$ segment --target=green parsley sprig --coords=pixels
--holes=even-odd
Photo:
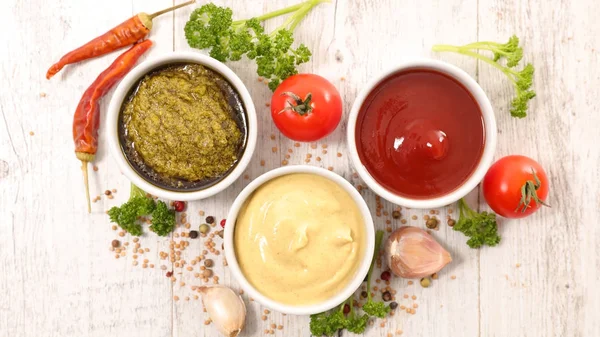
[[[460,199],[458,205],[460,216],[458,221],[453,228],[455,231],[459,231],[466,235],[469,239],[466,243],[472,248],[478,248],[484,245],[495,246],[500,242],[501,238],[497,232],[496,214],[485,212],[478,213],[469,207],[464,199]]]
[[[354,309],[353,303],[354,299],[353,295],[339,306],[328,312],[311,315],[310,324],[310,331],[313,336],[333,336],[340,330],[345,329],[356,334],[360,334],[364,332],[366,328],[368,320],[372,316],[383,318],[389,313],[390,309],[385,303],[372,300],[370,292],[370,284],[375,262],[380,251],[382,241],[384,232],[380,230],[376,231],[375,246],[375,253],[367,277],[367,301],[362,307],[364,314],[360,315]],[[350,312],[345,316],[343,310],[347,303],[350,308]]]
[[[119,207],[112,207],[108,212],[111,222],[115,223],[127,232],[134,236],[141,236],[143,233],[140,217],[147,216],[152,216],[152,221],[150,230],[161,236],[165,236],[172,232],[175,226],[176,221],[175,216],[175,212],[169,208],[163,201],[156,201],[152,198],[147,196],[145,192],[133,184],[131,184],[130,195],[130,199]]]
[[[203,6],[193,11],[185,27],[185,35],[190,47],[201,49],[210,49],[210,56],[222,62],[229,61],[238,61],[245,55],[256,62],[258,75],[266,78],[269,82],[269,87],[273,92],[282,80],[298,73],[296,66],[309,61],[312,54],[304,44],[300,44],[297,48],[291,48],[294,41],[293,31],[312,8],[323,2],[330,2],[330,0],[309,0],[302,3],[246,20],[232,21],[233,12],[230,8],[220,7],[210,3]],[[292,13],[283,24],[270,33],[266,33],[260,22],[289,13]]]
[[[528,102],[536,96],[535,91],[531,89],[533,82],[534,66],[530,63],[526,64],[522,70],[518,71],[512,68],[517,67],[523,56],[523,49],[519,45],[519,40],[517,36],[513,35],[508,42],[503,44],[489,41],[478,42],[467,44],[462,46],[444,45],[433,45],[432,50],[438,52],[454,52],[473,57],[490,64],[504,73],[515,87],[516,95],[512,102],[512,107],[510,111],[513,117],[522,118],[527,116]],[[493,58],[479,54],[477,50],[491,51],[493,54]],[[506,67],[499,62],[504,59],[506,60]]]

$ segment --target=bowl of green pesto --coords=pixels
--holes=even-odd
[[[134,184],[151,194],[171,200],[196,200],[206,198],[222,191],[239,178],[251,160],[257,140],[257,120],[254,105],[247,89],[237,75],[225,65],[209,56],[190,52],[174,52],[143,62],[126,75],[117,88],[110,102],[107,118],[107,129],[110,151],[124,175]]]

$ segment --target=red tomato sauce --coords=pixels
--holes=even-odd
[[[422,199],[442,196],[451,192],[463,184],[474,171],[481,158],[485,141],[485,133],[482,113],[475,99],[465,87],[452,77],[439,72],[423,69],[414,69],[395,73],[384,80],[368,95],[359,112],[356,127],[356,144],[360,160],[371,175],[377,182],[394,194],[415,199]]]

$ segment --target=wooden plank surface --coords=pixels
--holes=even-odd
[[[294,37],[311,48],[314,59],[301,70],[321,74],[337,85],[344,100],[345,117],[361,87],[373,76],[391,66],[414,57],[434,57],[457,65],[477,79],[489,95],[497,115],[499,134],[497,157],[517,152],[538,159],[551,176],[550,208],[524,220],[501,222],[502,244],[497,248],[469,250],[462,235],[444,226],[434,234],[455,258],[428,290],[397,278],[392,282],[399,295],[416,295],[416,301],[399,298],[400,305],[418,303],[417,315],[397,314],[380,327],[380,321],[368,329],[366,336],[386,336],[400,329],[408,336],[600,336],[600,292],[595,288],[600,280],[600,230],[596,224],[600,216],[600,184],[598,140],[600,75],[595,70],[599,63],[600,26],[593,14],[600,10],[597,0],[559,1],[550,7],[545,1],[473,0],[339,0],[316,8],[297,29]],[[67,68],[49,82],[44,78],[45,70],[61,55],[138,12],[151,12],[183,1],[157,0],[54,1],[51,5],[37,1],[8,0],[0,3],[0,21],[6,33],[0,35],[0,114],[0,336],[216,336],[213,326],[203,324],[207,317],[191,286],[200,284],[194,273],[158,257],[161,251],[169,252],[170,240],[146,234],[140,244],[146,249],[134,267],[132,238],[117,236],[104,211],[128,199],[128,183],[107,154],[103,131],[98,156],[90,180],[93,197],[109,189],[118,189],[113,200],[105,197],[93,205],[93,215],[86,214],[81,173],[72,151],[71,118],[80,95],[100,72],[112,62],[117,53]],[[278,133],[269,116],[269,90],[257,80],[254,63],[244,61],[228,64],[248,86],[257,108],[260,135],[253,161],[242,179],[217,196],[188,204],[188,221],[194,228],[204,222],[199,210],[222,220],[235,196],[252,179],[287,160],[290,164],[304,164],[307,152],[313,155],[310,165],[328,167],[358,185],[346,153],[344,121],[333,134],[312,148],[310,143],[297,146]],[[505,40],[514,32],[524,40],[525,58],[536,66],[535,88],[539,96],[532,102],[530,117],[519,121],[510,117],[507,109],[514,91],[497,70],[458,55],[429,53],[434,43],[462,44],[478,40]],[[150,38],[157,43],[147,57],[157,56],[175,50],[189,50],[182,31],[192,7],[157,18]],[[277,336],[309,336],[308,318],[269,313],[263,322],[263,307],[245,297],[249,312],[245,336],[260,336],[273,323],[285,327]],[[235,18],[244,18],[293,4],[297,1],[237,1],[215,1],[233,8]],[[239,289],[219,257],[213,257],[219,282]],[[409,224],[423,227],[425,211],[403,209],[402,218]],[[126,256],[116,258],[109,248],[114,238],[130,243]],[[188,261],[203,252],[202,240],[192,241],[182,255]],[[443,224],[447,215],[456,216],[451,206],[437,210]],[[362,193],[373,211],[376,206],[375,195],[369,191]],[[385,228],[389,216],[375,217],[377,228]],[[162,266],[174,272],[175,282],[166,277]],[[477,189],[468,198],[475,204],[480,198]],[[383,210],[389,213],[396,207],[383,201]],[[155,268],[140,267],[146,258]],[[401,225],[400,219],[391,221],[393,229]],[[271,30],[282,20],[267,23]]]

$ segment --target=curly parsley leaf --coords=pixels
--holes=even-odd
[[[461,232],[470,239],[466,243],[472,248],[479,248],[484,245],[495,246],[500,242],[501,238],[499,235],[496,220],[496,214],[485,212],[478,213],[471,209],[463,199],[460,199],[458,203],[460,214],[459,219],[453,229]]]
[[[329,0],[309,0],[302,3],[246,20],[232,21],[233,12],[230,8],[222,7],[209,3],[193,11],[184,29],[186,38],[190,47],[201,49],[209,49],[209,55],[222,62],[239,60],[245,55],[256,62],[258,75],[269,80],[269,87],[273,92],[282,80],[298,73],[297,66],[310,60],[311,52],[303,43],[295,49],[292,46],[294,41],[293,32],[296,27],[309,12],[314,7],[323,2],[329,2]],[[293,14],[279,27],[269,34],[265,32],[260,22],[289,13]]]

